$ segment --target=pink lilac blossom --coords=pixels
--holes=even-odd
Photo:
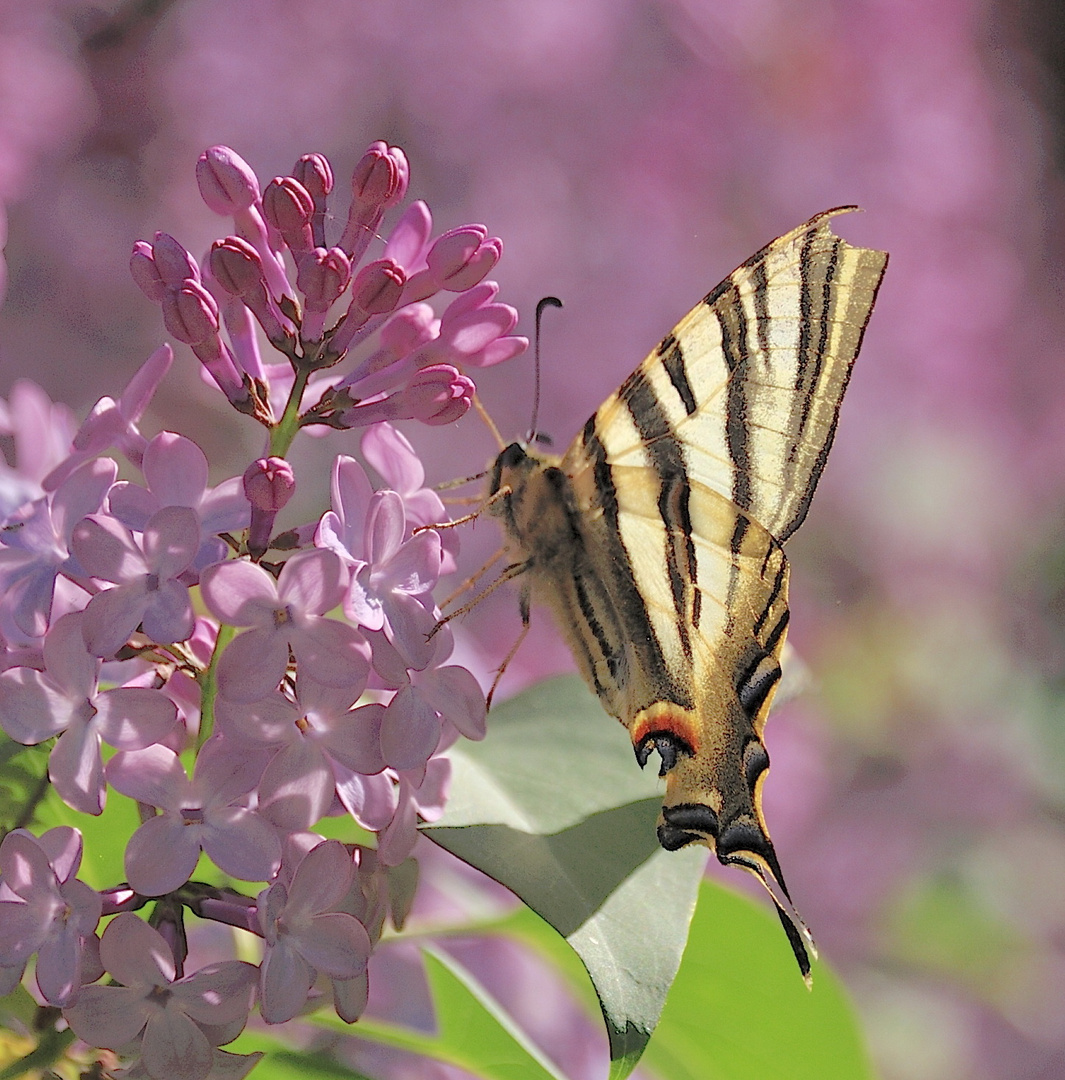
[[[266,755],[249,753],[247,747],[233,746],[217,738],[205,744],[197,759],[193,780],[189,780],[176,753],[160,745],[117,754],[107,765],[107,781],[122,794],[162,811],[143,823],[131,837],[126,853],[126,871],[130,885],[142,895],[159,896],[179,888],[191,877],[202,849],[223,871],[242,880],[269,881],[280,865],[280,841],[274,828],[260,815],[240,803],[260,782]]]
[[[6,640],[12,644],[42,638],[50,623],[57,577],[62,573],[75,580],[84,579],[86,573],[77,563],[71,548],[73,532],[82,518],[100,509],[117,475],[117,465],[109,459],[95,457],[67,475],[52,493],[22,507],[5,523],[0,550],[0,627]]]
[[[337,555],[321,549],[298,553],[286,561],[277,580],[259,566],[241,561],[221,562],[205,569],[200,581],[205,603],[216,618],[232,626],[250,627],[228,646],[219,665],[219,683],[222,695],[240,701],[255,701],[274,690],[287,670],[290,651],[301,669],[328,686],[343,687],[364,683],[369,669],[369,648],[362,634],[347,624],[323,615],[338,605],[343,597],[347,574]]]
[[[15,741],[32,745],[59,734],[49,756],[49,775],[54,788],[67,804],[78,811],[95,815],[102,812],[106,795],[100,742],[125,750],[140,750],[164,738],[176,721],[176,706],[158,690],[141,687],[121,687],[100,692],[97,685],[101,662],[89,653],[83,636],[85,613],[73,612],[59,619],[45,637],[43,646],[44,672],[21,666],[0,673],[0,726]]]
[[[262,1016],[269,1024],[281,1023],[295,1016],[306,1000],[319,971],[338,979],[352,980],[363,973],[372,948],[366,929],[354,916],[334,909],[352,889],[356,869],[350,853],[338,842],[329,839],[305,854],[288,883],[278,880],[258,897],[258,912],[265,944],[260,973],[260,1000]]]
[[[438,614],[432,592],[457,549],[428,527],[447,518],[411,446],[396,429],[372,429],[380,417],[409,417],[437,427],[470,409],[475,385],[464,371],[520,352],[528,342],[512,334],[517,317],[483,278],[498,262],[502,244],[482,225],[461,226],[434,240],[428,207],[412,206],[388,238],[385,256],[360,264],[409,183],[409,165],[400,149],[374,142],[355,169],[348,221],[335,246],[329,247],[331,168],[321,155],[307,155],[263,188],[245,161],[226,147],[211,147],[199,160],[196,179],[209,208],[232,219],[235,234],[216,241],[203,268],[176,238],[161,232],[134,247],[129,266],[136,283],[242,417],[266,429],[267,449],[238,476],[209,487],[209,458],[189,437],[167,429],[148,439],[139,428],[174,357],[168,345],[152,354],[116,401],[103,396],[76,433],[41,392],[21,386],[1,422],[18,436],[18,461],[0,543],[0,624],[5,646],[0,683],[0,726],[15,741],[33,745],[55,736],[47,777],[58,795],[79,813],[100,814],[110,786],[136,803],[142,821],[125,846],[126,883],[95,892],[75,879],[82,843],[74,830],[10,834],[0,849],[0,987],[12,990],[35,955],[38,987],[82,1039],[135,1056],[123,1076],[199,1080],[241,1076],[255,1061],[218,1050],[243,1028],[257,977],[264,1019],[281,1024],[302,1009],[317,978],[331,983],[338,1015],[354,1022],[368,1000],[367,958],[382,935],[390,891],[407,896],[390,908],[397,926],[409,907],[418,821],[440,815],[450,766],[439,754],[460,735],[483,737],[485,704],[473,674],[446,662],[454,642],[447,627],[434,634]],[[367,427],[366,445],[382,476],[400,489],[375,491],[352,458],[337,459],[332,512],[274,537],[274,524],[297,486],[288,451],[301,428]],[[186,913],[248,929],[266,941],[262,966],[222,962],[186,975]],[[378,836],[380,852],[323,841],[311,831],[323,817],[345,813]],[[266,883],[258,898],[191,880],[202,854],[233,879]],[[263,364],[251,320],[257,320],[285,362]],[[27,441],[28,415],[56,418],[52,437]],[[439,319],[426,302],[442,290],[456,295]],[[143,478],[117,481],[119,456]],[[196,619],[190,589],[198,587],[208,614]],[[133,913],[154,897],[152,928]],[[93,933],[101,914],[114,917],[100,941]],[[332,370],[350,355],[356,379]],[[418,277],[417,302],[404,295],[411,275]],[[106,972],[120,985],[85,986]],[[103,766],[102,742],[118,751]]]
[[[73,1031],[92,1046],[116,1048],[138,1041],[140,1062],[151,1080],[207,1080],[214,1062],[213,1048],[233,1040],[245,1026],[253,997],[257,969],[250,964],[234,960],[210,965],[187,977],[178,979],[171,949],[161,934],[132,913],[119,913],[102,934],[100,950],[103,967],[120,985],[86,987],[76,1003],[63,1012]]]
[[[187,640],[194,628],[194,617],[187,585],[177,579],[188,570],[201,542],[198,515],[187,506],[163,506],[145,523],[141,541],[114,517],[99,515],[86,516],[74,529],[71,546],[86,574],[98,581],[114,583],[114,587],[96,593],[85,608],[82,626],[88,650],[98,657],[113,657],[139,625],[151,641],[166,644]]]
[[[201,541],[188,571],[194,572],[225,557],[227,547],[220,534],[239,531],[249,526],[249,504],[242,490],[241,477],[232,477],[213,487],[208,486],[208,461],[202,450],[191,440],[173,432],[163,431],[150,440],[144,450],[141,468],[145,481],[144,487],[122,479],[114,484],[107,495],[110,513],[129,529],[143,533],[151,516],[168,505],[186,507],[196,513]]]
[[[82,839],[79,831],[63,825],[36,837],[21,829],[10,832],[0,844],[0,968],[15,969],[20,975],[30,956],[37,954],[35,977],[43,999],[53,1006],[65,1007],[74,1003],[82,984],[99,978],[100,970],[94,970],[95,948],[86,956],[86,941],[93,936],[102,911],[101,896],[76,877],[82,858]]]

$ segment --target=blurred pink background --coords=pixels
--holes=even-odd
[[[908,0],[421,0],[186,0],[126,3],[0,0],[0,198],[8,213],[6,305],[0,310],[0,395],[27,376],[82,415],[102,393],[115,394],[165,335],[156,309],[135,288],[126,269],[132,242],[163,228],[199,254],[223,228],[198,199],[192,166],[203,147],[228,142],[267,180],[310,150],[329,155],[342,187],[366,144],[378,137],[403,146],[412,164],[410,195],[428,200],[439,230],[476,220],[504,239],[500,298],[521,309],[525,334],[540,295],[562,296],[566,310],[547,313],[541,425],[562,448],[599,402],[697,299],[756,248],[822,209],[855,202],[866,210],[836,225],[850,241],[888,249],[892,260],[846,402],[832,458],[806,526],[793,542],[793,641],[813,686],[772,721],[767,813],[793,893],[826,955],[851,987],[884,1080],[1050,1080],[1065,1075],[1065,363],[1060,279],[1065,259],[1057,12],[1050,1]],[[191,352],[183,346],[144,429],[176,428],[205,447],[221,479],[260,452],[260,431],[202,387]],[[435,481],[479,471],[495,449],[473,415],[456,428],[410,431]],[[530,422],[532,366],[523,359],[484,373],[482,396],[504,435],[518,437]],[[465,621],[466,651],[490,669],[519,627],[513,596],[496,595]],[[358,447],[352,432],[303,449],[296,522],[322,512],[331,454]],[[505,690],[572,665],[543,614],[507,676]],[[483,523],[463,538],[469,564],[495,547],[494,527]]]

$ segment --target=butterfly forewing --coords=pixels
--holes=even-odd
[[[834,436],[839,408],[887,260],[887,253],[851,246],[831,232],[830,217],[854,208],[827,211],[768,245],[730,275],[687,315],[594,415],[594,429],[612,465],[659,466],[681,458],[687,473],[747,511],[781,542],[802,522]],[[582,441],[577,439],[562,463],[567,471],[583,457]]]
[[[700,842],[761,878],[773,897],[804,974],[810,972],[802,925],[792,907],[761,811],[761,787],[769,762],[760,736],[780,675],[780,659],[788,624],[788,569],[781,545],[803,521],[834,436],[839,408],[886,263],[886,253],[851,246],[832,234],[828,221],[846,208],[821,214],[751,257],[691,311],[590,419],[562,459],[546,458],[514,444],[500,455],[492,472],[493,512],[503,520],[513,563],[525,569],[532,593],[552,607],[583,674],[608,710],[626,725],[641,765],[657,750],[667,785],[658,837],[667,849]]]

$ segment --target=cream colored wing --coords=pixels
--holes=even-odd
[[[572,474],[602,455],[611,466],[650,468],[664,478],[681,472],[724,496],[766,528],[778,541],[785,541],[804,519],[834,436],[839,408],[887,261],[887,253],[852,246],[831,233],[830,217],[856,208],[828,210],[770,244],[746,261],[690,312],[599,409],[563,458],[562,469]]]

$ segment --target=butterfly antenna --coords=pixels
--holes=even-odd
[[[563,304],[561,300],[553,296],[545,296],[537,303],[535,315],[534,354],[534,393],[532,417],[525,443],[532,444],[538,438],[537,424],[540,399],[541,379],[540,346],[542,313],[546,307],[562,308]]]

